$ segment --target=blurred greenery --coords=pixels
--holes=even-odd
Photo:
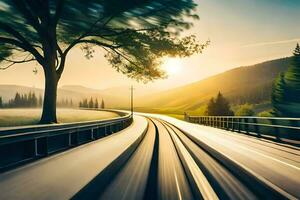
[[[242,104],[244,105],[240,105],[239,108],[235,111],[235,115],[238,116],[253,116],[255,114],[253,109],[253,105],[247,104]]]
[[[293,57],[291,61],[287,71],[285,73],[281,73],[275,81],[272,92],[272,102],[274,110],[274,115],[282,117],[300,117],[300,47],[298,43],[293,53]]]
[[[272,110],[268,110],[270,111],[263,111],[257,114],[258,117],[273,117]]]

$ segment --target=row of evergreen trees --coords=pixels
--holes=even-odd
[[[18,92],[17,92],[14,97],[15,98],[8,99],[10,100],[6,103],[4,103],[2,98],[0,95],[0,108],[29,108],[42,107],[43,101],[41,94],[38,98],[34,92],[30,92],[26,94],[22,94]],[[60,107],[74,107],[74,104],[72,99],[65,98],[57,101],[57,106]]]
[[[272,92],[272,96],[271,98],[273,107],[273,111],[275,116],[284,117],[300,117],[300,47],[298,43],[293,53],[293,57],[288,69],[285,73],[281,73],[275,81]]]
[[[91,97],[89,101],[87,98],[86,98],[79,102],[79,107],[82,108],[99,108],[103,109],[105,108],[105,104],[103,98],[102,100],[100,105],[99,105],[97,97],[96,99],[94,99]]]
[[[61,100],[57,101],[57,107],[69,108],[74,107],[74,104],[72,98],[70,99],[66,98],[62,98],[64,99],[59,99]]]
[[[0,97],[0,108],[14,108],[27,107],[31,108],[35,107],[39,107],[42,106],[43,101],[41,96],[40,95],[38,99],[36,95],[34,92],[30,92],[26,94],[21,94],[17,92],[15,95],[15,97],[11,99],[6,103],[4,103],[2,97]]]

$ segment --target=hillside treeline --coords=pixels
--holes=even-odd
[[[80,101],[79,103],[79,107],[82,108],[97,108],[95,109],[99,108],[103,109],[105,108],[105,104],[103,98],[100,104],[99,103],[98,99],[97,98],[93,99],[92,96],[89,100],[86,98]]]
[[[15,96],[7,101],[8,102],[4,102],[2,97],[0,95],[0,108],[31,108],[42,107],[43,103],[43,99],[41,95],[40,94],[38,98],[35,92],[23,93],[16,92]],[[74,104],[72,99],[64,98],[57,101],[57,106],[60,107],[68,108],[69,107],[74,107]]]
[[[42,103],[43,101],[41,96],[37,97],[35,93],[33,92],[31,92],[23,94],[17,92],[14,97],[14,98],[9,99],[7,103],[3,102],[2,97],[0,97],[0,107],[3,108],[22,108],[26,107],[31,108],[38,107],[42,106]]]

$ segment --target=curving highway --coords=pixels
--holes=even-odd
[[[119,132],[73,149],[43,159],[0,174],[0,199],[113,199],[176,199],[180,200],[195,199],[300,199],[300,152],[298,148],[231,132],[189,123],[161,115],[147,114],[135,115],[133,124],[127,128]]]

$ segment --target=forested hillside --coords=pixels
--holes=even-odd
[[[219,91],[230,100],[231,104],[242,104],[247,102],[255,104],[270,101],[271,91],[273,81],[279,73],[286,70],[289,64],[290,58],[283,58],[281,59],[277,59],[254,65],[236,68],[214,76],[208,78],[185,86],[143,97],[138,102],[140,108],[152,108],[172,110],[179,110],[183,111],[188,110],[195,110],[202,104],[207,102],[212,97],[216,95]]]

